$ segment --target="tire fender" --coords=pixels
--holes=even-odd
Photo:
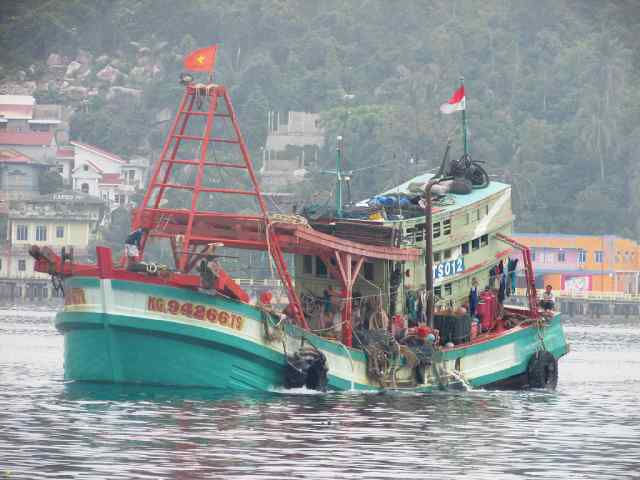
[[[529,388],[540,388],[552,390],[555,390],[558,380],[558,366],[556,358],[549,351],[537,351],[531,358],[529,362],[527,371]]]

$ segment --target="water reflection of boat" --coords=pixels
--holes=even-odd
[[[559,314],[540,315],[527,250],[523,249],[530,296],[529,308],[503,306],[508,272],[504,266],[512,247],[520,247],[508,238],[513,221],[509,185],[491,181],[468,156],[457,162],[444,161],[439,175],[423,174],[382,195],[348,208],[339,199],[334,212],[269,216],[227,90],[221,85],[188,84],[144,199],[133,220],[133,228],[141,234],[139,262],[114,266],[110,249],[97,247],[97,264],[76,264],[67,254],[57,255],[50,249],[31,248],[38,271],[51,273],[55,283],[64,288],[65,307],[56,317],[56,327],[65,336],[65,377],[72,380],[260,390],[288,387],[319,389],[404,389],[418,391],[465,386],[556,387],[558,358],[568,352]],[[289,304],[283,311],[270,304],[267,295],[254,304],[217,261],[220,248],[267,250],[287,293]],[[168,240],[176,266],[171,269],[142,259],[149,240]],[[474,317],[464,306],[476,281],[480,290]],[[228,180],[244,175],[238,184],[221,186],[212,172],[226,171]],[[294,276],[289,275],[284,254],[294,255]],[[245,200],[252,200],[258,213],[235,213],[247,207]],[[221,149],[226,146],[241,152],[239,161]],[[342,187],[339,152],[336,172],[338,193]]]

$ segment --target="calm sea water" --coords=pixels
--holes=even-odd
[[[62,367],[63,339],[52,327],[53,313],[43,307],[6,307],[0,310],[0,479],[126,479],[297,478],[398,479],[451,478],[504,479],[526,478],[587,479],[640,478],[640,319],[567,320],[566,329],[573,351],[560,362],[560,383],[556,392],[443,392],[426,395],[405,394],[311,393],[227,394],[209,390],[129,387],[64,383]]]

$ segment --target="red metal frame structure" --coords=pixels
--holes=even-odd
[[[529,316],[533,319],[538,319],[540,316],[538,305],[537,294],[535,283],[535,276],[532,263],[530,249],[526,246],[507,236],[500,233],[496,233],[496,238],[516,248],[522,252],[522,254],[525,270],[525,275],[527,294],[529,305]]]
[[[217,84],[203,85],[188,84],[177,113],[155,168],[141,206],[136,211],[133,221],[133,228],[145,228],[140,250],[142,256],[148,237],[166,238],[170,240],[177,269],[186,276],[205,254],[209,244],[218,242],[228,247],[268,251],[273,259],[278,274],[284,285],[297,323],[304,328],[308,328],[301,305],[285,263],[283,252],[321,256],[333,275],[342,285],[345,299],[343,311],[343,344],[351,346],[351,304],[352,288],[365,258],[382,259],[399,261],[416,259],[420,254],[419,250],[367,245],[338,238],[316,231],[304,225],[278,222],[270,219],[229,95],[225,87]],[[219,211],[199,211],[198,202],[201,193],[247,196],[257,199],[260,214],[244,215]],[[207,187],[202,185],[206,170],[211,168],[224,169],[244,169],[248,174],[252,189]],[[242,159],[240,164],[207,160],[210,147],[218,143],[238,145]],[[166,208],[161,204],[167,192],[173,189],[191,191],[190,209]],[[193,183],[179,183],[170,180],[173,168],[180,165],[188,165],[198,168]],[[199,143],[198,158],[191,160],[178,159],[180,147],[186,141]],[[187,134],[191,118],[207,118],[201,135]],[[233,139],[213,135],[214,128],[226,126],[232,126]],[[179,278],[174,278],[173,283],[180,283]],[[195,110],[206,104],[206,109]]]
[[[271,226],[266,205],[260,191],[245,142],[240,131],[236,115],[226,88],[216,84],[188,84],[184,95],[155,169],[141,207],[137,210],[133,223],[133,228],[145,227],[149,229],[143,237],[140,250],[142,256],[148,236],[168,236],[157,229],[161,216],[180,214],[179,209],[159,209],[167,190],[178,189],[191,191],[191,205],[186,214],[186,223],[181,230],[182,240],[179,251],[174,235],[171,241],[177,268],[187,274],[207,250],[209,244],[218,241],[214,236],[195,234],[196,228],[201,220],[223,218],[230,220],[250,220],[261,223],[265,233],[255,246],[266,246],[272,257],[279,275],[285,285],[288,297],[295,317],[301,326],[307,327],[299,299],[294,289],[275,233]],[[253,216],[234,215],[218,211],[199,212],[197,208],[201,193],[216,193],[256,197],[261,215]],[[202,186],[205,170],[212,167],[221,169],[230,168],[247,170],[252,186],[251,190]],[[207,160],[210,146],[217,143],[238,145],[242,158],[242,163],[212,162]],[[191,165],[198,168],[193,184],[181,184],[169,181],[175,165]],[[182,160],[177,158],[180,147],[185,140],[199,143],[199,154],[196,160]],[[191,120],[196,117],[207,117],[202,135],[185,135]],[[223,138],[213,136],[214,127],[225,121],[230,122],[235,138]],[[204,103],[208,104],[206,110],[194,110],[194,106],[199,107]],[[152,207],[149,200],[156,193]]]

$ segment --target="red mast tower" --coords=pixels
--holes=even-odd
[[[229,247],[263,249],[268,251],[284,284],[293,313],[299,325],[307,327],[300,301],[295,291],[285,263],[279,241],[268,214],[266,205],[258,184],[246,144],[239,129],[238,122],[227,90],[223,85],[190,83],[186,86],[184,95],[153,173],[142,203],[135,213],[132,227],[148,229],[143,236],[140,252],[142,257],[148,237],[166,238],[170,240],[177,270],[189,273],[209,248],[210,244],[219,242]],[[257,213],[244,215],[223,211],[231,198],[235,209],[249,198],[257,205]],[[237,188],[223,188],[210,181],[217,175],[226,175],[225,183],[238,182]],[[224,150],[222,160],[217,159],[217,150]],[[232,161],[236,156],[239,148],[240,161]],[[232,147],[236,155],[224,148]]]

